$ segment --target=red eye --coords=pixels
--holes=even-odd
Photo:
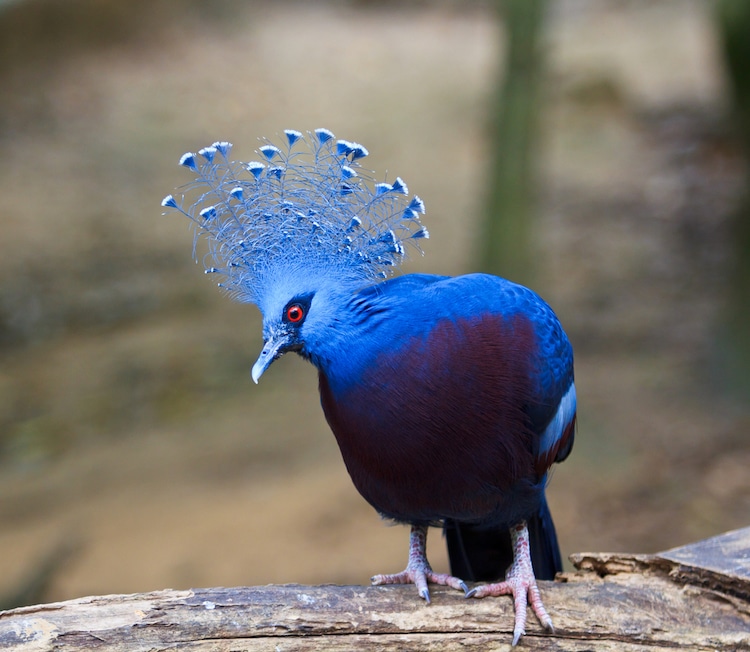
[[[293,304],[287,308],[286,315],[287,320],[292,323],[298,323],[303,320],[304,314],[304,310],[302,306],[298,304]]]

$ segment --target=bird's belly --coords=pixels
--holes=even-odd
[[[448,519],[473,522],[516,522],[535,509],[543,483],[538,481],[529,464],[524,464],[523,457],[496,442],[485,441],[469,432],[436,431],[433,437],[426,437],[424,431],[407,431],[394,422],[385,438],[380,430],[374,431],[361,427],[354,437],[349,430],[333,427],[347,469],[358,491],[380,514],[397,521],[428,524]],[[467,447],[460,445],[460,440],[469,440],[472,445]],[[442,443],[449,436],[459,443]]]

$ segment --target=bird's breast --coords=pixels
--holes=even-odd
[[[533,327],[521,314],[509,317],[488,314],[474,318],[441,320],[417,335],[404,334],[384,351],[370,339],[368,355],[358,357],[366,362],[332,382],[325,370],[320,373],[321,400],[325,415],[336,437],[346,466],[358,490],[375,508],[388,517],[410,522],[431,522],[446,518],[481,520],[508,510],[513,502],[521,509],[537,497],[539,481],[534,470],[534,441],[527,410],[536,400],[531,379],[533,350],[536,345]]]

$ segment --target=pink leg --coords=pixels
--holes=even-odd
[[[475,597],[496,596],[512,594],[514,599],[514,610],[515,614],[514,633],[512,645],[516,645],[525,631],[527,615],[527,608],[528,602],[541,623],[547,630],[554,631],[551,619],[544,607],[533,571],[530,553],[528,532],[525,520],[510,529],[514,553],[514,559],[506,574],[506,580],[502,582],[480,586],[470,591],[467,597]]]
[[[468,595],[468,588],[462,580],[451,575],[434,573],[426,557],[426,547],[427,527],[419,526],[412,526],[410,536],[410,547],[408,564],[405,570],[397,574],[383,575],[377,575],[371,578],[372,585],[397,584],[404,584],[411,583],[415,584],[420,595],[428,604],[430,601],[428,582],[441,585],[446,585],[463,591]]]

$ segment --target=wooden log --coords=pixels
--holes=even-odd
[[[245,650],[484,650],[509,649],[513,622],[511,599],[465,600],[460,592],[435,586],[430,606],[418,598],[412,586],[387,587],[271,585],[262,587],[217,588],[89,597],[0,612],[0,648],[19,652],[101,650],[137,652],[159,650],[227,652]],[[750,576],[746,572],[750,557],[750,528],[726,536],[733,537],[736,562],[725,558],[723,566],[731,569],[732,580],[714,581],[726,576],[715,568],[706,582],[697,550],[680,549],[659,555],[575,555],[579,571],[562,574],[555,582],[540,582],[540,588],[557,630],[553,635],[542,630],[531,613],[521,648],[536,650],[622,650],[628,652],[651,650],[750,650]]]

